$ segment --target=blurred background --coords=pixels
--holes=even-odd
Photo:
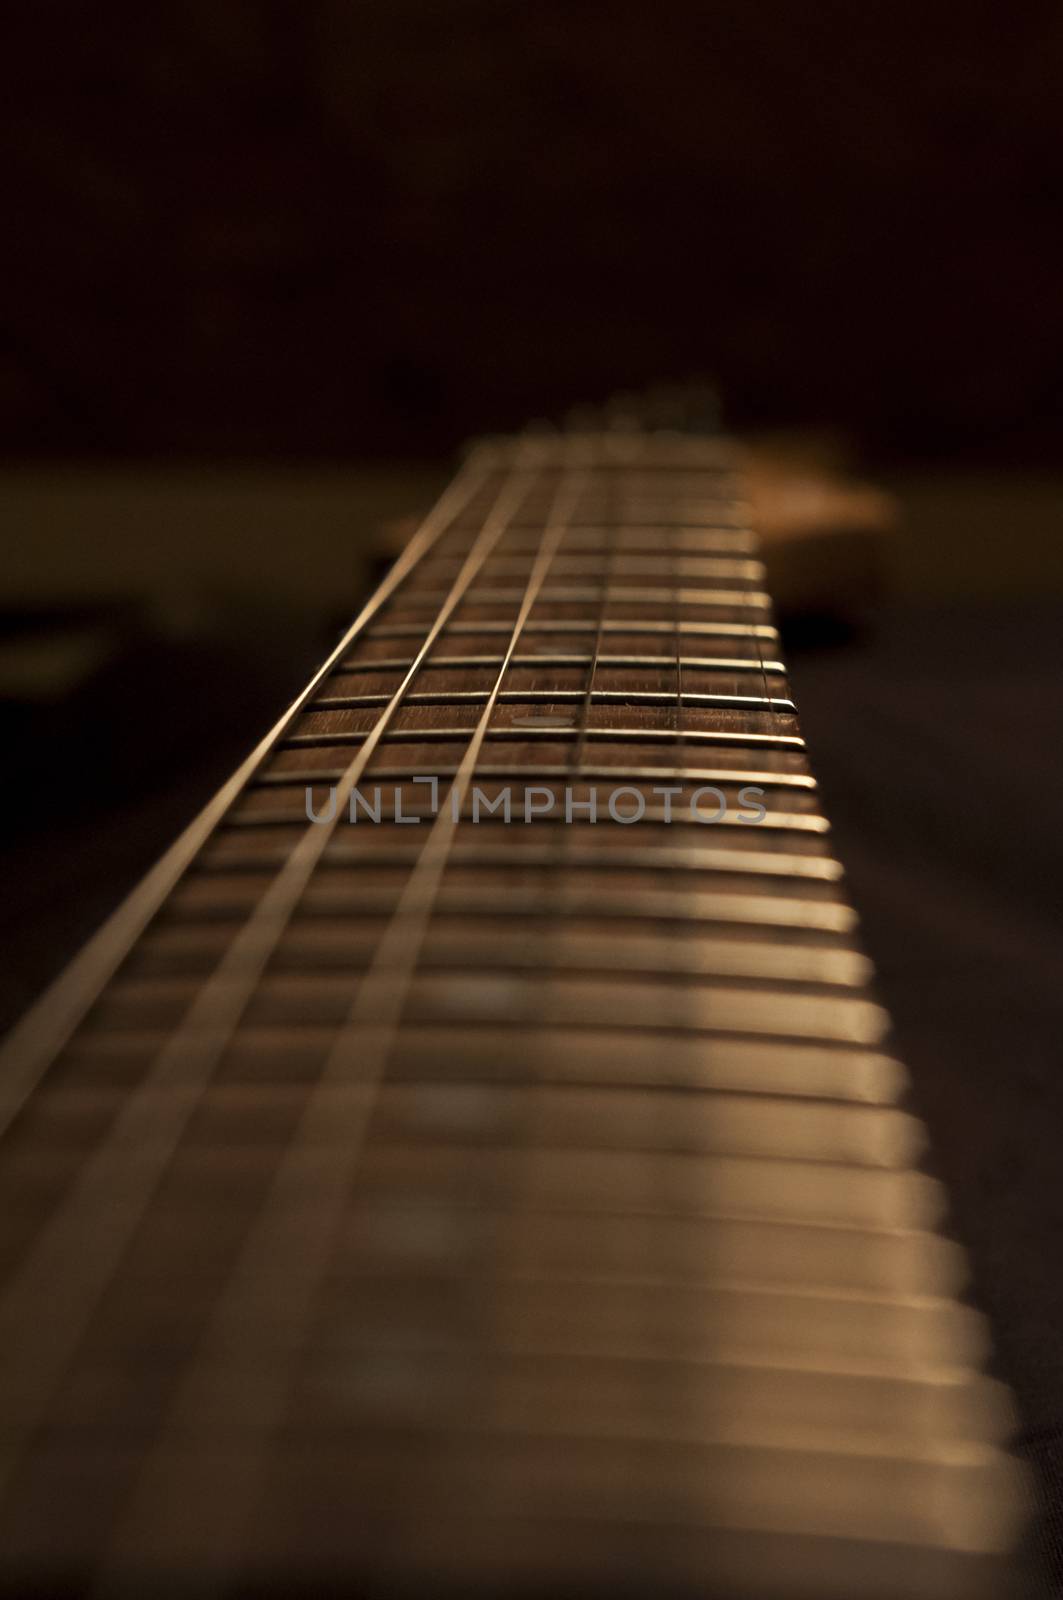
[[[152,5],[41,0],[5,13],[0,280],[0,709],[6,753],[2,1021],[18,1014],[296,693],[373,583],[403,522],[432,502],[465,438],[659,380],[709,373],[722,389],[729,426],[767,448],[876,482],[893,508],[875,545],[879,606],[790,627],[796,687],[865,928],[1000,1339],[1001,1359],[1023,1402],[1026,1443],[1052,1485],[1063,1453],[1063,1277],[1061,906],[1063,503],[1063,13],[1055,4],[695,3],[508,3],[504,0],[197,0]]]

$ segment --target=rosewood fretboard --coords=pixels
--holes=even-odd
[[[983,1324],[965,1299],[963,1255],[940,1233],[941,1187],[917,1169],[924,1141],[890,1054],[797,725],[756,550],[723,442],[618,430],[481,445],[330,661],[224,791],[13,1036],[2,1063],[0,1578],[9,1589],[216,1593],[576,1592],[897,1600],[1000,1595],[1019,1502],[1006,1393],[983,1373]]]

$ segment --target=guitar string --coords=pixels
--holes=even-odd
[[[605,547],[600,579],[601,589],[598,601],[595,629],[575,738],[569,759],[563,766],[564,775],[560,787],[563,813],[555,822],[557,834],[551,867],[553,896],[563,892],[563,872],[571,853],[570,829],[567,823],[567,797],[575,789],[582,771],[593,707],[593,696],[605,632],[604,626],[609,602],[609,585],[615,559],[616,535],[613,516],[615,495],[611,473],[603,474],[605,513],[604,519]],[[585,444],[587,463],[587,483],[593,485],[594,445],[589,439]],[[553,938],[557,939],[563,925],[555,912],[550,923]],[[568,442],[569,451],[575,449],[575,437]],[[597,803],[597,784],[591,786]],[[557,963],[555,954],[552,969],[556,974]]]
[[[172,1527],[173,1472],[180,1462],[184,1426],[242,1416],[252,1406],[262,1432],[281,1422],[294,1360],[330,1261],[353,1182],[364,1155],[375,1104],[400,1027],[403,1009],[486,733],[525,624],[569,524],[570,508],[582,493],[579,480],[568,473],[556,491],[510,639],[492,691],[447,794],[310,1094],[262,1209],[175,1406],[176,1423],[153,1452],[126,1523],[128,1539],[147,1538],[156,1553],[160,1526]],[[218,1562],[224,1567],[238,1557],[240,1532],[255,1492],[256,1471],[243,1459],[234,1481],[219,1487],[208,1469],[195,1486],[193,1513],[198,1527],[215,1518]],[[184,1485],[182,1510],[193,1504],[192,1486]]]
[[[9,1283],[0,1304],[0,1340],[16,1357],[10,1377],[12,1425],[3,1431],[0,1446],[0,1491],[17,1463],[30,1430],[42,1416],[104,1290],[114,1276],[218,1061],[233,1037],[269,959],[279,941],[357,783],[428,653],[520,506],[527,489],[527,475],[507,470],[484,522],[441,610],[392,698],[337,785],[337,803],[330,823],[310,824],[182,1020],[157,1053],[141,1083],[131,1092],[100,1146],[93,1152],[64,1200]],[[47,1319],[48,1338],[36,1336],[36,1326]]]
[[[512,650],[514,650],[515,642],[515,633],[511,645],[511,650],[507,651],[507,661],[512,662]],[[288,1281],[282,1271],[276,1276],[279,1277],[279,1282],[283,1282],[283,1284],[287,1289]],[[472,762],[472,769],[470,774],[469,772],[469,782],[471,782],[474,777],[475,771],[475,756]],[[506,662],[503,663],[503,674],[499,674],[499,681],[496,690],[501,686],[501,680],[503,680],[504,670],[506,670]],[[330,1134],[331,1138],[335,1138],[336,1134],[335,1126],[331,1126],[331,1117],[330,1119]],[[256,1301],[256,1312],[262,1309]],[[232,1514],[229,1511],[229,1507],[226,1507],[226,1515]],[[242,1357],[245,1358],[245,1352],[242,1352]],[[669,539],[669,543],[670,545],[673,539]],[[431,909],[429,909],[429,914],[426,915],[431,915]],[[382,1066],[380,1070],[384,1070]],[[368,1119],[368,1111],[367,1113],[367,1121]],[[259,1374],[259,1378],[261,1378],[261,1374]]]
[[[316,690],[485,483],[484,451],[473,452],[452,484],[443,493],[383,581],[314,676],[243,763],[8,1035],[0,1049],[0,1137],[4,1132],[154,916],[195,861],[201,849],[269,757]]]
[[[579,716],[577,736],[568,766],[569,782],[578,775],[583,765],[590,726],[596,677],[603,648],[604,628],[609,600],[609,584],[615,561],[615,530],[611,517],[615,495],[610,478],[606,475],[604,481],[606,514],[605,523],[606,540],[601,578],[601,588],[595,621],[595,632]],[[562,860],[568,838],[562,834]]]
[[[679,1368],[677,1368],[677,1371],[679,1371]],[[684,1393],[685,1395],[685,1391],[684,1389]]]

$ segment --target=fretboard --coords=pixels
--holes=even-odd
[[[480,445],[307,691],[11,1038],[2,1061],[0,1589],[185,1593],[601,1593],[836,1600],[1001,1596],[1021,1500],[1006,1391],[985,1373],[986,1343],[937,1182],[919,1169],[925,1141],[877,1004],[798,725],[736,466],[726,442],[619,430]]]

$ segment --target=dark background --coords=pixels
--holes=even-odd
[[[881,451],[1042,456],[1058,443],[1063,360],[1063,299],[1059,292],[1063,163],[1063,14],[1054,3],[709,3],[514,3],[502,0],[193,0],[180,4],[37,2],[6,8],[2,171],[5,242],[0,272],[0,439],[7,454],[307,458],[438,454],[480,428],[504,426],[620,387],[707,370],[719,376],[736,422],[845,421]]]
[[[852,462],[894,492],[902,515],[886,561],[886,604],[870,627],[830,641],[805,628],[792,650],[798,699],[904,1054],[1022,1413],[1021,1449],[1037,1464],[1052,1526],[1063,1502],[1063,1073],[1061,1067],[1063,724],[1063,294],[1063,12],[1056,4],[514,4],[499,0],[230,0],[94,5],[37,1],[4,12],[0,165],[0,736],[11,774],[4,796],[1,1021],[16,1016],[294,696],[371,584],[382,524],[430,502],[463,438],[656,380],[713,374],[738,429],[840,428]]]

